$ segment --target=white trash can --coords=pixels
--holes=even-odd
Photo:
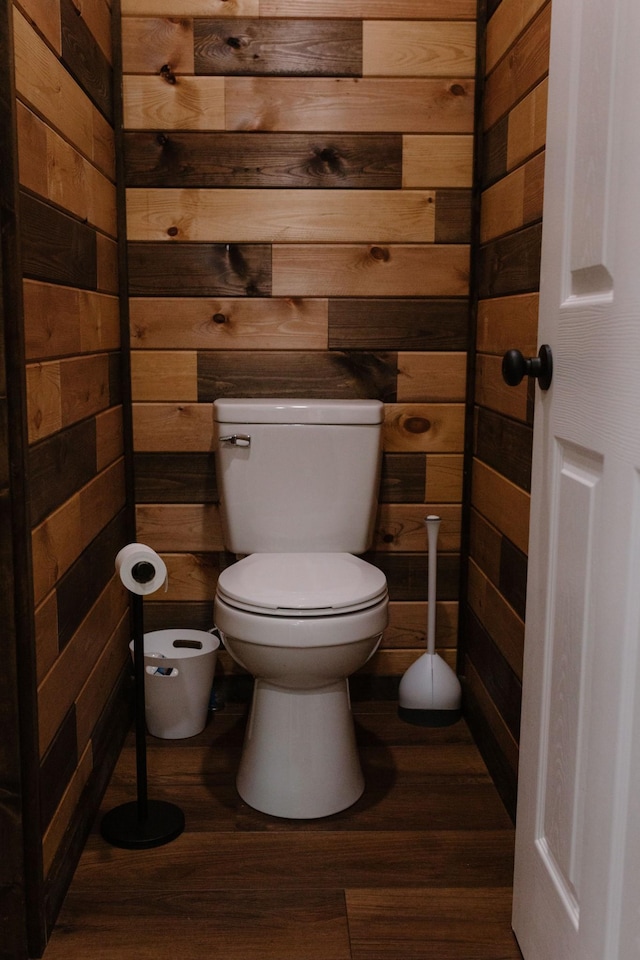
[[[205,631],[186,629],[165,629],[144,634],[145,694],[145,713],[148,732],[154,736],[166,739],[175,739],[195,736],[205,728],[218,650],[220,643],[219,638]],[[130,649],[133,657],[134,642],[130,641]]]

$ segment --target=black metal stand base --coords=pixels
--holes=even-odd
[[[128,849],[145,849],[163,845],[172,841],[184,831],[185,819],[182,810],[173,804],[163,801],[149,800],[147,804],[147,817],[140,817],[138,802],[134,801],[118,806],[106,814],[101,823],[101,834],[106,841],[115,846]]]

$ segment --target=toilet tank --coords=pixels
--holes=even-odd
[[[220,399],[214,402],[215,459],[225,546],[232,552],[242,554],[258,552],[334,552],[363,553],[370,545],[374,528],[380,472],[383,403],[373,400]]]

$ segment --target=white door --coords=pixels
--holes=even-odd
[[[536,389],[531,531],[513,925],[526,960],[637,960],[640,956],[640,426],[640,0],[553,0],[539,343],[551,344],[555,375],[548,393]]]

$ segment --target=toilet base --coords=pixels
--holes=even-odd
[[[236,785],[240,796],[252,807],[267,814],[284,818],[309,819],[329,816],[351,806],[364,792],[364,779],[357,751],[347,680],[340,681],[318,689],[292,691],[257,678]]]

